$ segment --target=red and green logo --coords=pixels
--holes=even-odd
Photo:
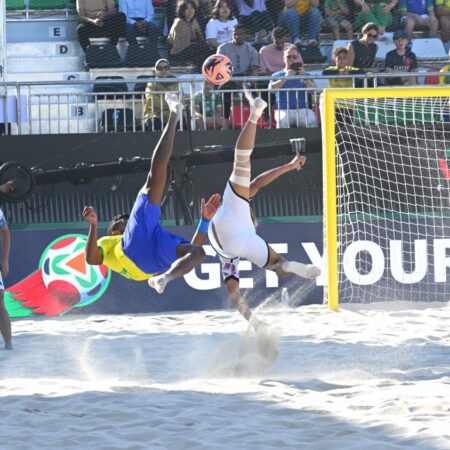
[[[11,317],[20,317],[38,315],[52,316],[65,314],[73,308],[81,308],[91,304],[100,298],[106,290],[110,282],[111,272],[106,266],[89,266],[85,260],[85,247],[87,236],[79,234],[69,234],[60,237],[51,242],[44,251],[39,261],[39,269],[6,290],[5,295],[5,305]]]

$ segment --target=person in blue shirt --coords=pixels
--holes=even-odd
[[[399,2],[398,9],[402,16],[401,22],[410,39],[415,27],[418,26],[429,28],[429,37],[437,37],[439,23],[434,10],[434,4],[433,0],[400,0]]]
[[[299,126],[314,127],[318,126],[316,117],[313,111],[309,108],[308,101],[308,95],[305,89],[315,87],[315,83],[311,80],[294,78],[305,74],[299,51],[296,47],[290,47],[285,50],[283,57],[285,66],[283,70],[273,73],[272,79],[269,84],[269,89],[276,94],[275,113],[275,120],[278,128],[288,128],[291,126]]]
[[[158,30],[157,26],[153,23],[154,13],[153,5],[151,0],[119,0],[119,11],[125,14],[126,18],[125,33],[127,41],[130,45],[137,44],[136,37],[146,37],[149,45],[149,49],[153,49],[154,53],[153,56],[155,60],[159,59],[159,54],[157,50]]]

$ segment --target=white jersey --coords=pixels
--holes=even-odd
[[[210,19],[207,24],[206,29],[206,39],[216,39],[219,45],[232,40],[232,31],[234,26],[238,23],[237,19],[232,18],[226,22],[223,22],[218,19]]]
[[[269,249],[268,245],[257,233],[251,217],[249,202],[235,193],[230,183],[228,181],[223,197],[221,206],[211,221],[208,231],[209,240],[212,246],[222,261],[222,272],[225,279],[230,276],[239,277],[237,266],[239,258],[244,258],[262,268],[267,265],[269,258]],[[215,234],[211,225],[214,224]]]

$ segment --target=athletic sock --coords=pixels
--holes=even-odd
[[[164,291],[167,284],[169,280],[167,276],[164,274],[157,276],[148,279],[148,283],[151,288],[155,289],[157,293],[162,294]]]
[[[284,272],[289,272],[301,277],[311,279],[315,278],[319,276],[321,272],[318,267],[311,264],[306,265],[295,261],[286,261],[280,266]]]
[[[251,108],[250,116],[249,117],[249,121],[254,123],[256,124],[261,117],[264,111],[267,106],[267,104],[262,98],[258,97],[257,97],[250,102]]]

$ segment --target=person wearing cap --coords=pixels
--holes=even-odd
[[[393,37],[396,48],[393,50],[387,53],[384,67],[386,72],[414,72],[418,70],[418,65],[416,56],[413,52],[409,50],[408,46],[409,40],[407,30],[400,30],[395,32]],[[389,77],[385,79],[385,85],[417,85],[417,77]]]
[[[164,92],[174,92],[178,93],[180,88],[178,81],[162,83],[158,79],[176,78],[171,72],[171,67],[169,61],[166,59],[159,59],[155,64],[155,78],[147,84],[145,92],[144,119],[144,127],[146,131],[158,131],[162,130],[169,117],[169,108],[166,102],[164,102]]]

